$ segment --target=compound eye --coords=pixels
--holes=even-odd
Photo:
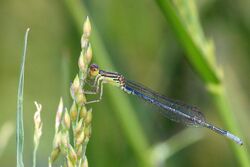
[[[94,64],[91,64],[90,67],[90,76],[93,77],[94,77],[99,74],[99,69],[98,65]]]
[[[90,70],[94,70],[99,69],[99,66],[95,64],[91,64],[90,66]]]

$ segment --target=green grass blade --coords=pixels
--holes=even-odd
[[[228,129],[236,134],[241,137],[240,131],[238,127],[236,125],[235,116],[231,111],[230,107],[228,103],[229,103],[226,96],[225,95],[225,90],[221,90],[223,91],[216,92],[212,92],[211,95],[217,106],[219,113],[220,116],[223,122]],[[249,158],[250,156],[247,150],[247,143],[243,138],[244,145],[240,147],[240,146],[232,142],[230,143],[232,150],[239,162],[240,166],[245,167],[249,167],[250,165]]]
[[[220,70],[216,67],[212,43],[211,42],[207,42],[202,32],[200,24],[198,20],[198,14],[194,12],[195,6],[194,1],[176,0],[172,2],[168,0],[156,0],[162,12],[166,19],[170,24],[178,39],[183,46],[187,53],[187,57],[194,69],[199,75],[199,77],[203,79],[205,85],[210,93],[211,97],[214,101],[217,106],[220,115],[223,122],[228,130],[232,132],[241,136],[240,131],[234,118],[234,114],[232,113],[225,94],[225,87],[223,82],[223,78],[219,76]],[[248,151],[244,148],[240,147],[234,143],[231,144],[233,152],[241,165],[241,166],[246,167],[250,166]]]
[[[27,47],[27,44],[29,28],[26,31],[25,35],[24,44],[24,49],[22,57],[22,61],[21,66],[20,75],[18,88],[17,107],[17,112],[16,129],[16,133],[17,151],[16,149],[17,157],[17,167],[22,167],[24,166],[23,161],[23,150],[24,136],[23,117],[23,97],[24,79],[24,70]]]
[[[119,121],[127,139],[135,153],[139,161],[140,165],[145,167],[150,166],[150,159],[148,155],[148,150],[149,146],[148,142],[138,121],[135,115],[135,111],[131,104],[124,94],[125,93],[119,92],[114,92],[108,87],[104,93],[108,94],[112,102],[113,110]],[[116,71],[100,38],[93,23],[92,24],[93,30],[91,39],[93,44],[93,49],[95,54],[94,58],[95,62],[99,64],[112,70]],[[81,27],[83,19],[83,16],[86,16],[86,10],[83,5],[80,1],[68,0],[64,0],[65,5],[68,9],[76,25],[79,29],[79,35],[82,31]]]
[[[169,0],[156,0],[162,12],[166,19],[170,22],[170,26],[172,26],[172,29],[178,37],[179,41],[187,52],[187,57],[190,62],[194,68],[201,77],[205,82],[214,83],[218,83],[220,82],[220,78],[217,72],[218,71],[213,70],[215,69],[215,65],[210,62],[208,57],[204,56],[205,54],[203,50],[201,48],[197,47],[196,43],[192,37],[189,33],[187,27],[185,27],[181,19],[177,13],[177,11]]]
[[[164,166],[165,161],[175,154],[189,146],[199,141],[204,137],[204,133],[200,130],[192,128],[187,128],[173,136],[169,139],[163,142],[157,144],[152,147],[150,151],[151,152],[152,162],[154,165],[155,166]]]

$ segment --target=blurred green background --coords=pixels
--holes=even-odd
[[[47,160],[51,150],[54,133],[54,119],[60,95],[68,107],[71,103],[69,96],[69,86],[77,71],[77,60],[80,53],[80,36],[79,25],[75,22],[67,2],[63,1],[1,0],[0,5],[0,81],[0,104],[1,108],[0,121],[0,133],[2,127],[6,127],[6,122],[10,122],[9,133],[15,125],[17,88],[25,28],[31,27],[28,45],[28,49],[25,70],[24,107],[24,118],[25,136],[24,159],[25,166],[31,166],[33,145],[33,116],[35,109],[33,101],[39,101],[43,106],[42,116],[43,122],[43,134],[38,152],[37,162],[38,166],[47,166]],[[92,0],[85,0],[80,3],[83,7],[82,23],[88,14],[91,22],[95,24],[95,31],[98,31],[101,42],[105,48],[116,70],[131,80],[135,80],[171,98],[181,100],[199,107],[209,120],[219,126],[224,127],[216,108],[201,79],[193,69],[185,57],[186,53],[180,44],[157,4],[150,0],[104,1]],[[233,1],[197,0],[197,5],[202,26],[207,38],[214,41],[217,62],[224,72],[223,74],[227,98],[241,132],[245,144],[242,149],[249,149],[250,89],[249,65],[250,59],[250,1]],[[105,90],[110,88],[116,95],[120,90],[105,84],[103,99],[101,103],[90,105],[93,109],[93,133],[87,149],[87,155],[90,167],[113,166],[140,166],[139,160],[119,118],[119,112],[114,112],[125,106],[114,107],[113,100]],[[200,166],[204,167],[213,166],[222,166],[233,167],[239,164],[227,139],[205,129],[193,129],[181,140],[189,140],[189,136],[196,135],[202,138],[186,146],[167,158],[163,166]],[[167,120],[157,113],[154,108],[133,97],[126,95],[134,110],[137,119],[144,135],[144,139],[152,149],[157,143],[167,141],[173,136],[178,135],[185,127]],[[1,166],[15,166],[16,149],[15,134],[10,137],[6,145],[2,146],[5,136],[1,132],[0,141],[0,158]],[[92,42],[94,57],[102,57],[102,54],[95,54],[95,45],[94,40]],[[103,66],[100,61],[99,66],[103,69],[110,71],[111,67]],[[175,145],[182,145],[181,141],[176,140]],[[126,124],[130,124],[129,118]],[[150,159],[150,155],[146,155]]]

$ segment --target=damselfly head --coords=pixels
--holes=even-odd
[[[91,64],[89,70],[90,68],[89,73],[91,77],[93,77],[97,76],[99,73],[99,66],[95,64]]]

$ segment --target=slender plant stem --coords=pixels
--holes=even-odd
[[[199,75],[205,82],[214,83],[219,83],[220,79],[217,72],[215,70],[213,66],[207,60],[205,55],[204,57],[204,53],[201,48],[197,47],[195,42],[191,36],[190,35],[188,31],[184,26],[176,11],[173,7],[173,6],[169,0],[156,0],[164,16],[170,24],[171,27],[172,25],[172,30],[174,31],[180,42],[186,51],[187,53],[187,57],[191,64],[196,70]]]
[[[216,93],[214,92],[210,92],[217,107],[220,115],[221,119],[227,128],[231,131],[241,136],[239,128],[237,126],[234,114],[231,111],[230,106],[229,106],[227,97],[225,95],[225,91],[223,90]],[[239,146],[234,143],[230,142],[231,147],[234,153],[237,158],[240,165],[240,166],[245,167],[249,167],[250,165],[249,159],[249,155],[246,149],[246,146],[243,145],[242,147]]]
[[[204,133],[200,130],[192,128],[187,128],[173,136],[169,139],[163,142],[154,145],[151,151],[152,162],[154,166],[163,166],[166,160],[170,158],[172,156],[177,153],[181,150],[199,141],[204,137]]]
[[[38,146],[35,146],[35,147],[33,151],[33,167],[36,167],[36,157]]]
[[[17,111],[16,130],[17,149],[16,151],[17,155],[17,167],[22,167],[24,166],[23,161],[23,152],[24,136],[23,117],[23,97],[24,79],[24,71],[26,54],[27,48],[28,37],[29,27],[26,31],[25,35],[24,44],[24,51],[23,51],[21,67],[20,74],[18,90],[17,105]]]
[[[230,109],[225,93],[225,88],[222,77],[218,76],[219,72],[218,68],[208,60],[213,56],[211,52],[206,52],[196,43],[192,37],[192,35],[188,30],[187,26],[183,23],[178,12],[178,5],[175,9],[172,3],[168,0],[156,0],[156,1],[162,12],[164,16],[169,23],[178,38],[179,41],[187,52],[187,57],[195,71],[197,71],[199,78],[203,79],[204,83],[211,95],[211,97],[214,101],[217,107],[222,120],[228,130],[241,136],[240,131],[237,127],[237,124],[234,118],[234,116]],[[250,165],[248,151],[244,148],[240,147],[234,143],[231,143],[231,146],[234,153],[239,162],[242,167],[249,167]]]
[[[142,129],[135,115],[135,111],[129,101],[123,93],[115,92],[108,88],[107,87],[105,93],[108,94],[112,102],[113,111],[119,120],[119,122],[124,130],[126,137],[130,143],[135,153],[138,158],[140,165],[145,167],[150,166],[150,159],[148,156],[148,151],[149,145],[144,134]],[[92,36],[92,42],[94,43],[93,48],[95,55],[94,60],[99,64],[112,70],[114,70],[114,67],[100,38],[96,28],[92,22],[93,31]],[[78,28],[80,34],[81,28],[83,16],[86,16],[87,11],[85,7],[79,1],[69,0],[64,0],[65,5],[68,9],[76,25],[79,29]]]

